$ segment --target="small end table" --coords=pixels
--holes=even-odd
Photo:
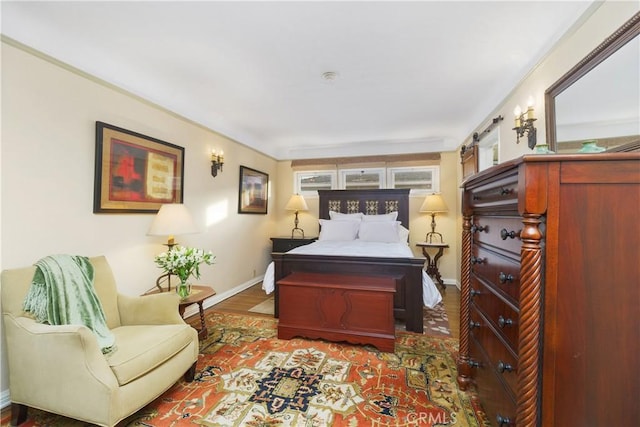
[[[443,256],[444,249],[449,248],[449,244],[441,243],[419,242],[415,246],[421,247],[423,254],[427,260],[426,265],[427,263],[426,273],[436,280],[444,292],[446,290],[445,286],[438,268],[438,260]],[[428,254],[428,249],[438,249],[434,257],[431,257],[429,253]]]
[[[186,298],[180,301],[178,308],[180,316],[183,316],[187,307],[193,304],[198,304],[201,327],[198,329],[198,338],[201,340],[209,337],[204,314],[203,302],[208,298],[217,294],[214,289],[208,286],[202,285],[192,285],[190,295]],[[155,289],[144,294],[147,295],[161,293],[159,289]]]

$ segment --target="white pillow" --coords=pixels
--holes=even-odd
[[[358,238],[363,241],[390,243],[395,243],[399,242],[399,237],[398,228],[399,222],[393,221],[371,221],[367,222],[363,221],[360,225],[358,233]]]
[[[362,218],[363,221],[396,221],[397,219],[398,213],[399,212],[395,211],[387,214],[375,215],[364,215]]]
[[[399,242],[403,242],[408,244],[410,231],[406,228],[403,226],[399,224],[398,227],[398,232]]]
[[[319,220],[321,227],[320,234],[318,240],[347,241],[355,240],[359,230],[360,221],[346,221],[342,220],[334,221],[321,219]]]
[[[342,213],[333,211],[329,211],[329,215],[331,220],[361,220],[364,215],[363,213],[359,213],[347,214]]]

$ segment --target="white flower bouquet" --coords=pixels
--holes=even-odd
[[[211,265],[215,258],[210,251],[206,252],[202,249],[185,247],[177,245],[166,252],[160,254],[155,257],[155,263],[167,273],[175,275],[180,278],[181,285],[187,286],[187,280],[192,276],[199,280],[200,276],[200,265],[203,264]],[[178,288],[178,293],[184,297],[183,293]],[[186,292],[188,296],[188,288]]]

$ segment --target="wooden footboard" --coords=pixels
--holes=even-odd
[[[422,271],[424,264],[424,258],[390,258],[368,257],[354,257],[294,254],[286,253],[272,253],[275,269],[274,281],[275,285],[275,317],[279,317],[279,294],[277,281],[294,272],[304,272],[371,275],[394,277],[396,284],[396,291],[394,297],[394,317],[405,322],[406,330],[419,333],[423,333],[423,318]]]

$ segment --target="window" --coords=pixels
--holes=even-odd
[[[382,168],[363,168],[359,169],[344,169],[340,170],[340,181],[339,185],[340,189],[372,189],[385,188],[385,170]]]
[[[440,191],[439,166],[422,166],[424,167],[361,168],[315,171],[300,171],[294,172],[294,186],[295,192],[306,197],[317,197],[317,190],[346,189],[380,189],[384,188],[403,189],[410,189],[412,194],[423,194]]]
[[[439,192],[439,166],[429,166],[427,167],[397,167],[388,169],[388,188],[401,189],[411,189],[411,194],[418,194],[435,192]]]
[[[304,196],[309,196],[313,197],[318,195],[317,190],[329,190],[337,188],[337,176],[336,171],[302,171],[294,173],[295,187],[295,192]]]

